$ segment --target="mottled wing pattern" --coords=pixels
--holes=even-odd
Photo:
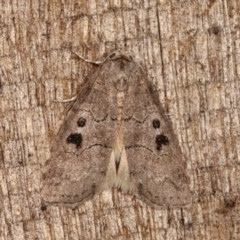
[[[142,70],[133,60],[130,56],[115,52],[109,55],[94,76],[82,90],[59,131],[51,151],[51,157],[47,162],[44,169],[42,194],[45,202],[52,203],[63,203],[70,204],[79,203],[91,197],[96,193],[101,191],[107,187],[116,186],[124,190],[130,190],[149,204],[164,206],[174,206],[187,204],[191,201],[191,197],[188,184],[189,180],[186,174],[186,164],[177,139],[173,131],[172,127],[161,106],[157,92],[153,91],[152,85],[148,81]]]
[[[136,194],[148,203],[164,206],[169,205],[183,205],[189,203],[191,200],[189,189],[189,180],[186,174],[186,164],[177,139],[172,129],[171,123],[165,114],[159,100],[158,95],[153,89],[151,85],[143,74],[138,74],[135,87],[128,91],[125,101],[124,126],[124,140],[129,168],[130,177],[130,181]],[[131,68],[131,72],[130,76],[141,70],[135,63]]]
[[[114,128],[113,123],[109,117],[109,101],[105,83],[100,69],[93,78],[85,86],[82,90],[73,106],[70,110],[65,120],[58,133],[51,150],[51,157],[46,163],[44,167],[42,180],[43,185],[41,193],[45,203],[61,203],[72,204],[79,203],[93,196],[98,190],[106,174],[109,159],[112,147],[113,132]],[[106,132],[106,125],[108,128]]]

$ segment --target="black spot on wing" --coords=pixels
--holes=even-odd
[[[159,134],[158,136],[157,134],[155,141],[157,145],[157,150],[161,150],[162,146],[163,145],[167,145],[169,144],[169,140],[168,140],[167,136],[163,135],[164,134]]]
[[[86,123],[86,119],[82,117],[80,117],[77,122],[78,127],[84,127]]]
[[[153,128],[158,129],[156,128],[160,128],[160,123],[159,119],[154,119],[152,122]]]
[[[72,133],[67,137],[66,142],[69,144],[75,144],[76,146],[76,148],[80,148],[81,147],[82,139],[82,135],[79,133]]]

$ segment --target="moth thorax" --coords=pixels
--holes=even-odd
[[[126,78],[125,77],[122,77],[118,78],[115,82],[115,87],[117,91],[127,91],[128,87],[128,82]]]
[[[119,108],[123,108],[124,105],[125,95],[123,91],[122,91],[118,93],[117,96],[117,104],[118,108],[121,107]]]

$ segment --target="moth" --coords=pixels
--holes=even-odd
[[[41,194],[45,203],[73,205],[81,203],[91,198],[105,189],[116,187],[125,192],[129,192],[152,206],[181,206],[191,202],[191,197],[189,186],[189,179],[186,173],[186,163],[170,121],[161,106],[158,94],[142,69],[131,57],[121,52],[113,52],[100,64],[97,70],[81,89],[72,107],[68,113],[52,145],[50,159],[46,161],[43,172]]]

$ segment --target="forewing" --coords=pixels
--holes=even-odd
[[[136,88],[127,94],[125,102],[125,123],[124,127],[125,145],[130,175],[130,181],[136,194],[142,198],[148,203],[156,205],[183,205],[190,202],[191,198],[189,190],[189,180],[186,174],[186,164],[177,139],[172,129],[172,126],[165,114],[158,99],[158,95],[153,91],[151,85],[143,75],[139,75]]]
[[[44,202],[53,203],[59,203],[68,204],[79,203],[93,196],[98,190],[106,173],[112,147],[113,131],[112,121],[110,121],[108,111],[109,111],[108,96],[106,93],[105,84],[100,71],[100,73],[95,75],[96,80],[93,80],[83,88],[72,108],[70,110],[58,133],[51,150],[51,157],[46,163],[44,167],[42,182],[43,182],[42,194]],[[106,132],[106,126],[108,126],[108,130]]]

